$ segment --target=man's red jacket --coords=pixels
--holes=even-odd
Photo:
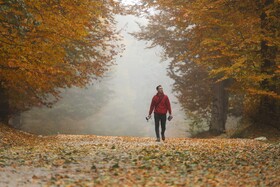
[[[149,115],[151,115],[154,109],[154,113],[161,114],[166,114],[167,112],[168,111],[170,115],[172,114],[170,102],[168,96],[164,94],[161,94],[157,93],[153,98],[150,106]]]

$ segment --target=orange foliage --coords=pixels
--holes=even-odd
[[[0,65],[0,86],[7,90],[10,100],[10,104],[16,108],[24,108],[29,106],[41,104],[48,105],[59,98],[59,89],[74,86],[84,86],[90,82],[93,78],[101,76],[113,62],[114,56],[119,52],[115,41],[117,41],[116,32],[113,26],[114,21],[110,7],[117,5],[112,1],[99,1],[83,0],[75,1],[71,0],[57,1],[53,0],[47,1],[28,0],[16,1],[5,1],[1,0],[0,20],[0,56],[1,60]]]
[[[266,95],[279,98],[280,93],[263,87],[262,83],[266,81],[280,89],[279,72],[279,59],[276,59],[272,54],[269,60],[276,64],[270,67],[271,71],[263,70],[264,61],[268,58],[263,56],[262,52],[261,42],[266,42],[267,46],[272,46],[278,48],[274,53],[279,54],[280,38],[278,32],[280,28],[279,26],[280,14],[279,16],[280,5],[279,1],[275,1],[269,6],[265,7],[265,2],[259,2],[247,0],[243,1],[235,1],[217,0],[213,1],[205,0],[178,1],[174,0],[158,0],[153,2],[142,0],[145,4],[145,7],[152,7],[158,10],[155,15],[148,17],[155,22],[160,22],[167,23],[164,13],[168,14],[169,24],[169,29],[174,27],[173,31],[177,33],[177,40],[181,39],[185,39],[184,49],[175,55],[170,55],[175,51],[166,51],[167,56],[176,56],[177,62],[184,61],[194,62],[207,68],[212,78],[218,77],[221,80],[232,78],[238,86],[239,91],[243,93]],[[163,46],[172,45],[170,39],[162,38],[156,36],[152,39],[153,36],[148,36],[144,39],[152,40],[157,44]],[[265,13],[266,24],[265,29],[261,27],[262,22],[261,17],[262,13]]]

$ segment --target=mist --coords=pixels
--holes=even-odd
[[[117,24],[117,28],[120,29],[123,37],[123,43],[126,47],[125,51],[116,60],[116,65],[112,66],[103,78],[94,82],[86,88],[73,88],[62,91],[62,99],[51,108],[35,108],[21,114],[21,129],[28,132],[45,135],[56,134],[89,134],[115,136],[141,136],[154,137],[154,122],[153,118],[147,122],[144,118],[147,116],[152,97],[156,94],[156,86],[160,84],[170,99],[174,119],[170,122],[167,121],[166,137],[184,137],[189,136],[187,122],[187,118],[181,108],[180,104],[172,91],[173,80],[167,76],[167,71],[168,61],[161,62],[161,48],[146,49],[147,45],[144,41],[138,41],[128,33],[139,30],[136,21],[144,25],[147,20],[129,15],[124,16],[116,15]]]

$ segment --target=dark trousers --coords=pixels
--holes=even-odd
[[[161,134],[163,138],[164,136],[164,135],[166,128],[166,114],[160,114],[154,113],[155,125],[155,130],[157,139],[158,138],[160,138],[159,129],[160,124],[161,126]]]

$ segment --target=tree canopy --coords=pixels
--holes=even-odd
[[[0,86],[9,99],[9,107],[15,109],[22,109],[37,105],[51,105],[58,99],[61,88],[68,88],[72,86],[82,87],[89,83],[94,79],[103,75],[103,74],[113,62],[114,57],[120,52],[121,48],[116,42],[120,39],[114,26],[114,7],[118,7],[117,3],[113,1],[69,0],[62,1],[56,0],[41,1],[31,0],[0,0],[0,53],[1,57],[0,66]]]

